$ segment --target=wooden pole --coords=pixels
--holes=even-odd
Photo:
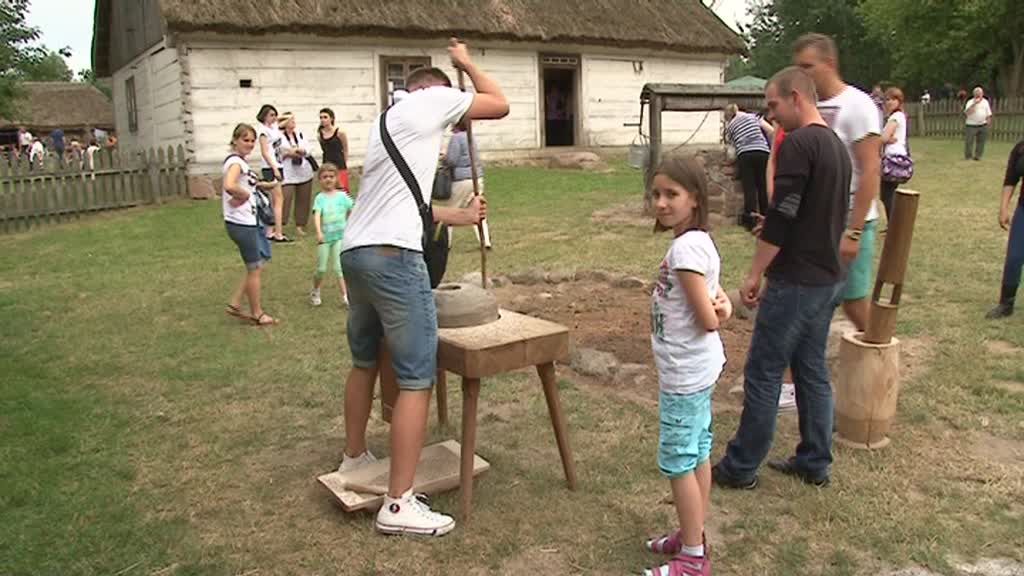
[[[467,116],[463,122],[466,133],[470,159],[470,168],[474,194],[475,198],[480,196],[475,149],[472,128],[472,120]],[[487,290],[488,282],[486,248],[484,229],[484,222],[482,219],[477,225],[480,246],[482,287]],[[459,68],[458,76],[459,89],[465,93],[465,78],[464,71]]]
[[[908,264],[919,199],[919,193],[908,190],[897,190],[892,214],[881,257],[872,299],[870,317],[862,340],[871,344],[887,344],[891,341],[895,331],[896,316],[902,293],[904,280]],[[891,286],[892,292],[887,300],[882,300],[882,292],[886,285]]]

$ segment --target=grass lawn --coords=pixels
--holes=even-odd
[[[278,247],[265,277],[265,307],[283,323],[271,329],[247,328],[223,315],[222,306],[243,272],[236,251],[224,233],[217,202],[180,202],[159,208],[131,211],[3,238],[0,276],[0,574],[88,575],[285,574],[630,574],[656,561],[639,549],[643,538],[673,524],[673,509],[659,502],[668,489],[656,466],[657,409],[625,398],[608,387],[563,380],[562,391],[580,478],[580,490],[567,493],[539,387],[531,374],[517,373],[483,382],[478,450],[493,466],[477,483],[473,522],[438,541],[387,539],[372,533],[372,515],[344,515],[315,483],[315,476],[338,464],[343,446],[342,384],[348,365],[344,317],[335,292],[325,289],[323,308],[311,309],[306,301],[316,242]],[[1024,317],[989,323],[982,316],[996,301],[1006,239],[995,219],[1007,144],[992,143],[983,163],[963,162],[961,142],[917,141],[917,175],[910,187],[923,192],[898,334],[928,351],[927,360],[904,382],[892,447],[873,454],[837,448],[832,487],[818,491],[765,471],[758,491],[714,493],[716,575],[865,575],[918,563],[948,573],[953,557],[1024,557],[1024,354]],[[639,195],[640,175],[622,165],[609,175],[517,168],[487,170],[495,250],[488,259],[492,270],[599,268],[652,278],[669,239],[637,226],[609,227],[592,221],[590,214]],[[734,227],[717,233],[727,284],[736,285],[749,263],[752,243]],[[460,230],[449,278],[474,270],[479,262],[468,233]],[[772,456],[784,456],[796,442],[795,420],[782,420]],[[716,417],[716,459],[737,425],[736,413]],[[369,444],[378,455],[387,452],[387,431],[374,411]],[[459,411],[454,408],[452,428],[440,431],[432,419],[430,442],[457,436]],[[457,511],[456,492],[434,498],[440,510]],[[461,405],[457,385],[450,387],[450,406]]]

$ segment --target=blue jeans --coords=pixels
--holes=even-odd
[[[370,246],[349,250],[341,254],[342,267],[345,272],[350,303],[347,327],[347,334],[354,365],[360,368],[373,368],[377,363],[381,338],[386,339],[400,390],[424,390],[432,387],[436,372],[437,342],[437,320],[435,303],[422,253],[388,246]]]
[[[818,478],[827,475],[832,459],[833,399],[826,353],[830,322],[838,302],[843,285],[815,286],[798,285],[775,279],[770,279],[760,304],[745,369],[745,397],[739,428],[728,446],[720,465],[729,476],[740,481],[752,481],[770,449],[776,425],[779,398],[783,376],[787,367],[791,367],[794,379],[801,440],[796,449],[796,466],[811,477]]]
[[[1002,282],[1004,286],[1011,286],[1015,287],[1019,285],[1024,264],[1024,204],[1019,203],[1012,218],[1008,242]]]

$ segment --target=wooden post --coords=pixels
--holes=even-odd
[[[178,167],[176,173],[178,196],[183,197],[188,197],[188,189],[187,158],[183,145],[179,144],[177,147],[177,155]]]
[[[650,145],[648,163],[645,176],[645,190],[644,194],[645,202],[645,208],[650,212],[649,199],[649,193],[650,183],[654,173],[657,168],[660,161],[662,144],[662,123],[663,103],[662,96],[658,94],[652,94],[649,104],[649,139]]]
[[[894,336],[896,317],[909,258],[919,199],[918,192],[906,190],[897,190],[892,214],[882,253],[871,303],[871,312],[866,330],[863,338],[865,342],[876,344],[887,344]],[[886,285],[892,286],[892,293],[887,302],[882,300],[883,291]]]
[[[477,378],[470,378],[462,377],[463,400],[462,423],[460,479],[461,489],[461,515],[463,521],[467,521],[471,514],[474,483],[473,470],[475,451],[477,420],[477,408],[481,381]]]
[[[145,165],[145,169],[150,183],[151,193],[157,204],[162,203],[161,196],[159,167],[156,153],[153,149],[149,149],[147,161]],[[161,150],[161,156],[163,155]]]
[[[473,187],[474,197],[480,197],[476,160],[476,155],[472,127],[472,120],[467,117],[464,120],[464,126],[467,136],[467,142],[470,159],[470,168]],[[486,290],[488,282],[486,250],[486,244],[484,230],[484,223],[482,220],[477,226],[479,238],[481,261],[481,266],[482,288]],[[465,77],[463,69],[459,69],[458,74],[459,89],[465,93]]]

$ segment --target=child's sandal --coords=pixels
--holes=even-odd
[[[674,555],[680,553],[682,545],[680,531],[676,532],[656,538],[650,539],[645,542],[645,549],[650,552],[666,555]]]
[[[667,564],[649,569],[644,571],[644,576],[703,576],[705,573],[705,566],[709,561],[703,557],[695,557],[683,555],[679,555],[671,559]]]
[[[265,313],[262,313],[259,317],[255,317],[251,318],[252,322],[257,326],[261,327],[273,325],[279,322]]]

